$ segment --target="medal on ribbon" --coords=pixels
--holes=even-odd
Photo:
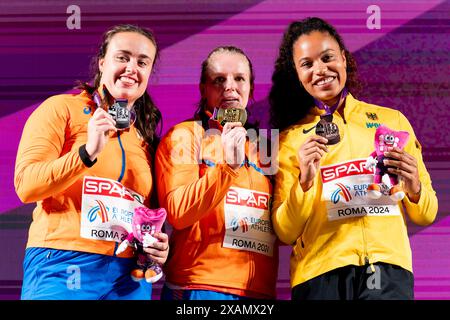
[[[345,98],[347,96],[348,92],[346,88],[344,88],[341,93],[341,95],[337,102],[331,107],[328,106],[320,100],[314,99],[316,104],[318,108],[326,111],[326,113],[320,116],[320,120],[316,125],[315,133],[320,136],[325,137],[328,141],[327,145],[332,145],[337,144],[340,140],[339,128],[333,121],[333,114],[339,105]]]
[[[116,128],[119,130],[123,130],[127,129],[133,125],[136,120],[136,112],[134,109],[135,105],[129,109],[127,108],[128,100],[126,99],[116,99],[111,106],[107,107],[107,111],[112,117],[116,122]],[[98,108],[104,108],[105,103],[103,102],[101,97],[97,90],[93,94],[93,99],[96,104]],[[105,86],[103,88],[104,96],[109,94]]]

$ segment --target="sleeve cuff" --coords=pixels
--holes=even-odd
[[[97,162],[97,158],[93,161],[90,160],[90,157],[86,150],[86,145],[84,144],[80,146],[79,151],[79,155],[82,161],[85,165],[85,166],[90,168],[91,167]]]
[[[416,204],[409,199],[407,194],[405,194],[405,196],[402,200],[402,201],[406,208],[414,208],[421,207],[424,203],[424,199],[425,195],[422,189],[421,188],[419,200]]]

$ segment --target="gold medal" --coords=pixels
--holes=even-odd
[[[217,121],[223,126],[228,122],[241,122],[243,126],[246,122],[247,118],[247,113],[245,109],[235,108],[215,108],[214,111],[213,116],[212,118]]]

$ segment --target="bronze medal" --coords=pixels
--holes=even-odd
[[[337,144],[340,140],[339,128],[338,127],[333,121],[332,123],[333,115],[331,114],[328,114],[320,116],[320,121],[317,123],[315,131],[316,134],[323,137],[327,139],[328,141],[327,145],[332,145]]]
[[[340,94],[338,101],[332,106],[328,106],[323,102],[317,99],[314,99],[315,103],[318,108],[326,111],[326,113],[321,115],[319,121],[316,125],[316,131],[315,129],[316,134],[323,137],[327,139],[328,141],[327,145],[332,145],[337,144],[340,140],[339,128],[333,121],[333,114],[338,107],[341,101],[345,100],[348,93],[348,89],[344,87]]]

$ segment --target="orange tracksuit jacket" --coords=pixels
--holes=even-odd
[[[274,298],[278,265],[278,250],[269,217],[267,230],[273,235],[273,256],[223,246],[224,239],[230,230],[226,230],[226,206],[229,200],[235,200],[232,190],[251,190],[254,195],[259,193],[271,195],[272,188],[268,177],[259,172],[254,162],[250,162],[235,171],[226,164],[220,164],[223,158],[220,137],[220,133],[205,135],[205,131],[199,122],[187,121],[177,125],[168,132],[158,147],[155,163],[157,187],[160,205],[166,208],[168,213],[168,220],[173,227],[173,231],[170,240],[171,247],[168,260],[165,266],[167,283],[186,289],[204,289],[258,298]],[[255,226],[237,225],[236,229],[243,227],[243,233]],[[252,148],[253,144],[247,144],[248,154],[256,155]]]
[[[122,154],[119,144],[117,134],[112,135],[104,149],[98,156],[97,163],[90,168],[85,166],[79,156],[78,148],[87,142],[87,124],[96,106],[85,91],[77,95],[64,94],[51,97],[44,102],[34,111],[25,124],[17,155],[15,171],[15,188],[20,199],[25,203],[37,202],[29,232],[27,247],[42,247],[66,250],[71,250],[110,255],[114,255],[115,242],[109,241],[80,238],[80,220],[82,185],[84,175],[93,176],[117,180],[122,171]],[[125,168],[122,184],[145,197],[144,204],[148,206],[152,185],[152,179],[150,167],[150,157],[143,142],[133,125],[130,130],[121,132],[121,141],[125,151]],[[132,250],[128,248],[120,257],[132,257]]]

